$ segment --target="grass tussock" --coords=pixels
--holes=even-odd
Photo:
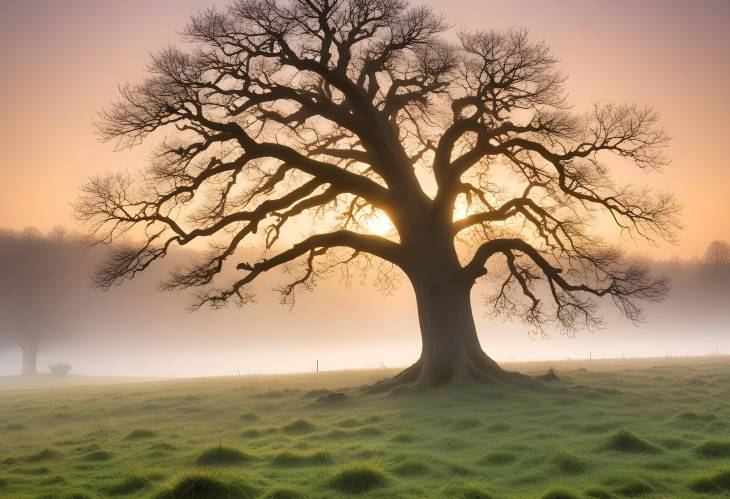
[[[584,495],[590,498],[595,499],[612,499],[614,496],[610,492],[605,489],[601,487],[593,486],[595,487],[591,487],[584,492]]]
[[[56,449],[52,448],[47,448],[35,453],[25,457],[24,461],[31,463],[52,460],[60,459],[66,456],[64,453]]]
[[[180,449],[176,446],[168,442],[159,442],[152,444],[148,449],[168,452],[172,451],[176,451]]]
[[[375,437],[383,435],[383,431],[377,427],[371,426],[367,426],[356,430],[351,433],[353,436],[364,437]]]
[[[72,492],[68,493],[56,494],[41,495],[36,499],[92,499],[92,497],[86,494],[78,492]]]
[[[304,419],[298,419],[282,427],[282,431],[286,434],[295,435],[299,435],[313,432],[317,429],[315,425]]]
[[[339,429],[333,429],[323,435],[324,438],[332,440],[338,440],[347,439],[350,435],[350,433]]]
[[[241,436],[248,439],[256,439],[260,438],[264,435],[262,431],[258,429],[254,428],[246,430],[245,431],[241,433]]]
[[[239,481],[230,482],[221,480],[220,478],[205,474],[195,473],[190,473],[178,479],[172,487],[155,495],[154,499],[254,499],[258,493],[257,489],[243,482]]]
[[[42,479],[39,483],[39,484],[44,485],[58,485],[62,484],[66,482],[66,480],[63,476],[59,475],[53,475]]]
[[[386,475],[382,469],[372,464],[363,463],[351,464],[341,468],[331,476],[327,483],[329,487],[340,492],[348,494],[357,494],[364,493],[384,485],[387,481]]]
[[[108,451],[102,450],[97,450],[84,455],[82,458],[84,461],[91,462],[95,462],[108,461],[114,457],[112,453]]]
[[[208,448],[199,454],[195,461],[195,465],[206,466],[228,466],[242,464],[250,461],[254,458],[252,456],[234,448],[219,445],[219,446]]]
[[[397,465],[392,468],[392,472],[398,476],[413,477],[427,475],[433,473],[431,468],[425,461],[415,458],[410,458],[399,462]]]
[[[292,488],[280,487],[281,488],[276,488],[264,494],[263,499],[305,499],[306,496],[300,492]]]
[[[495,433],[502,433],[510,431],[512,428],[508,424],[500,422],[490,425],[487,429],[487,431]]]
[[[687,448],[693,444],[684,439],[676,437],[668,437],[662,439],[659,441],[662,446],[667,449],[680,449]]]
[[[651,443],[643,439],[637,435],[627,430],[620,430],[610,435],[602,449],[627,453],[656,453],[661,452],[659,448]]]
[[[730,458],[730,441],[709,440],[700,445],[695,448],[695,453],[700,457],[713,459]]]
[[[559,471],[566,474],[581,474],[586,472],[588,468],[588,462],[583,458],[570,452],[563,450],[553,457],[552,462]]]
[[[109,495],[116,496],[126,496],[135,494],[149,487],[151,483],[148,479],[138,476],[130,476],[123,479],[106,488],[105,490]]]
[[[567,489],[561,488],[557,488],[550,490],[541,496],[541,499],[580,499],[580,496]]]
[[[331,464],[333,459],[330,453],[326,451],[318,451],[310,453],[303,453],[291,451],[283,451],[272,458],[272,464],[276,466],[288,467],[305,466],[317,466]]]
[[[418,436],[412,433],[401,432],[394,435],[390,438],[391,442],[402,444],[408,443],[412,443],[418,441]]]
[[[683,411],[676,414],[671,418],[671,422],[681,425],[704,423],[708,423],[713,421],[717,418],[712,414],[700,414],[694,411],[686,410],[688,411]]]
[[[125,440],[135,440],[148,439],[157,436],[156,432],[146,429],[137,429],[132,431],[125,436]]]
[[[505,451],[497,451],[489,454],[480,460],[479,460],[478,464],[489,465],[489,466],[506,465],[511,464],[518,460],[519,456],[511,452]]]
[[[493,499],[494,497],[489,491],[480,485],[476,484],[461,483],[457,484],[449,484],[442,489],[440,495],[442,497],[447,497],[455,499]]]
[[[350,397],[346,394],[342,392],[330,392],[319,397],[315,400],[315,404],[320,405],[325,405],[341,403],[350,400]]]
[[[240,421],[249,422],[254,422],[259,420],[260,419],[258,415],[254,413],[250,412],[249,413],[245,413],[240,416],[239,419]]]
[[[644,480],[636,478],[629,478],[623,481],[625,482],[614,489],[617,494],[628,497],[636,497],[654,492],[654,487]]]
[[[353,428],[358,427],[363,425],[363,423],[356,419],[352,418],[348,418],[343,420],[342,420],[337,423],[337,426],[344,428]]]
[[[479,427],[483,425],[482,421],[475,418],[462,418],[457,420],[453,423],[453,427],[455,430],[462,431],[470,430]]]
[[[689,487],[691,491],[708,494],[730,493],[730,468],[722,469],[722,470],[707,472],[691,481]]]
[[[51,471],[49,467],[43,466],[38,467],[26,468],[19,468],[13,471],[25,475],[48,475]]]

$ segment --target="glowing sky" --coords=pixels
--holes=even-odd
[[[429,0],[429,4],[444,14],[455,28],[527,26],[534,38],[547,40],[570,78],[567,85],[578,111],[595,100],[632,101],[655,106],[662,114],[664,126],[674,138],[669,153],[673,163],[663,176],[636,174],[630,178],[674,192],[685,205],[683,220],[686,226],[678,247],[660,247],[658,255],[686,257],[699,254],[711,239],[730,239],[730,211],[727,200],[730,171],[727,148],[730,131],[730,98],[727,93],[730,81],[730,3],[723,1],[683,2],[657,1],[584,2],[497,2],[481,0]],[[20,228],[31,224],[46,229],[58,224],[70,225],[69,206],[80,184],[93,172],[119,168],[137,169],[145,157],[144,149],[114,154],[109,145],[98,143],[92,124],[98,111],[115,97],[118,83],[139,80],[151,51],[179,42],[177,33],[195,10],[226,1],[163,0],[118,2],[34,0],[0,0],[0,98],[3,113],[0,122],[0,226]]]

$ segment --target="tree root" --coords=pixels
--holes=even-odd
[[[422,361],[419,359],[416,363],[405,369],[393,377],[379,381],[369,386],[363,388],[362,393],[368,395],[388,392],[399,387],[406,386],[413,384],[417,381],[421,373],[421,369]]]
[[[483,352],[479,352],[469,357],[462,367],[448,376],[439,377],[427,376],[423,371],[423,362],[421,358],[415,363],[393,377],[379,381],[371,385],[362,388],[361,393],[366,395],[387,393],[393,395],[411,391],[422,390],[448,385],[464,385],[475,384],[527,389],[539,389],[544,388],[544,383],[560,380],[552,369],[545,375],[531,376],[517,372],[511,372],[503,369]]]

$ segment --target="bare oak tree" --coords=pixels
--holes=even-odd
[[[386,284],[393,268],[403,272],[415,289],[423,349],[417,363],[376,390],[411,384],[427,386],[471,380],[504,383],[519,382],[525,378],[502,370],[479,346],[469,295],[476,281],[488,274],[501,276],[492,305],[495,312],[519,317],[538,331],[555,323],[568,331],[598,325],[593,297],[609,297],[632,321],[640,318],[637,300],[660,300],[667,290],[666,280],[652,280],[645,265],[630,262],[592,233],[590,222],[602,212],[625,232],[651,240],[672,238],[678,206],[671,196],[612,183],[605,161],[611,154],[644,170],[657,170],[667,163],[662,151],[668,140],[653,110],[632,105],[598,104],[585,115],[572,114],[565,102],[564,77],[556,68],[556,60],[544,44],[530,41],[525,31],[474,31],[445,36],[446,22],[426,7],[411,7],[403,0],[236,0],[225,11],[209,10],[194,16],[183,34],[193,49],[167,48],[152,58],[149,77],[140,84],[121,87],[121,99],[103,113],[98,127],[103,138],[130,147],[162,132],[161,143],[143,177],[115,174],[90,179],[75,210],[100,241],[109,242],[136,227],[146,236],[142,245],[118,250],[97,275],[99,286],[110,286],[133,276],[167,254],[170,247],[209,239],[211,253],[202,261],[171,276],[166,288],[201,288],[196,306],[252,301],[250,283],[277,266],[301,271],[282,291],[285,298],[338,268],[375,264]],[[216,276],[232,259],[241,276],[222,286]],[[267,250],[258,262],[237,261],[241,250],[259,246]],[[391,232],[373,230],[385,220],[393,224]]]

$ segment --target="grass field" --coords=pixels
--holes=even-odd
[[[384,370],[293,375],[158,381],[110,386],[85,386],[14,390],[7,387],[0,392],[0,497],[80,498],[84,497],[231,498],[369,497],[528,498],[612,497],[681,498],[730,496],[730,360],[720,357],[703,359],[554,363],[561,380],[537,392],[475,387],[398,396],[354,396],[330,394],[374,381],[391,373]],[[526,365],[521,370],[544,371],[545,365]]]

